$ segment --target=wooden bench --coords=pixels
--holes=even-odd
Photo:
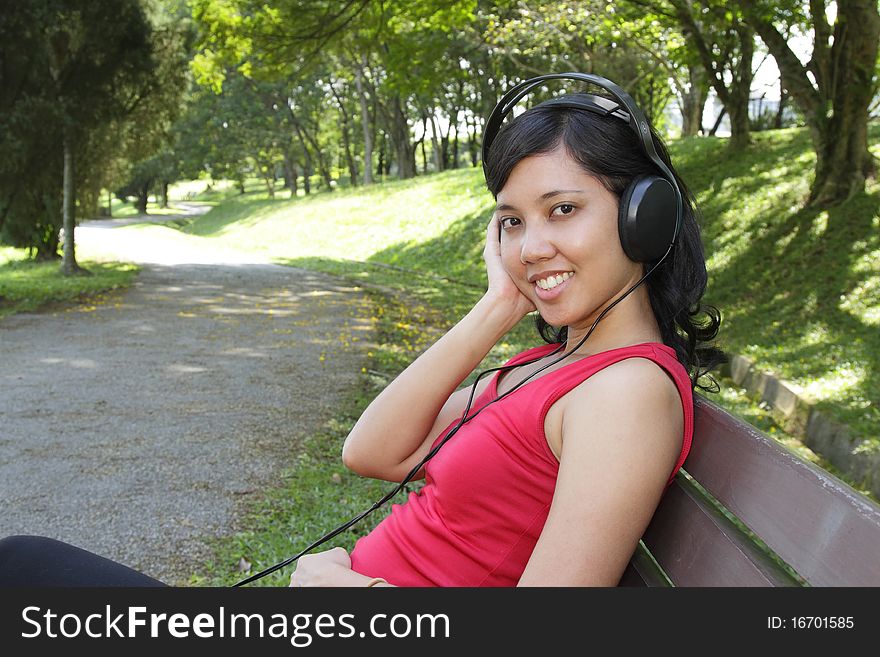
[[[793,454],[759,430],[733,416],[700,395],[696,395],[694,441],[687,460],[666,493],[621,580],[619,586],[684,586],[699,587],[748,586],[880,586],[880,507],[831,474]],[[728,513],[748,529],[729,518]]]

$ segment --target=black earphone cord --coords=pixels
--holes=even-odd
[[[489,369],[479,373],[472,386],[467,405],[458,423],[447,434],[406,476],[396,487],[365,511],[339,526],[304,549],[296,555],[236,583],[232,587],[239,587],[264,577],[296,561],[304,555],[348,529],[379,508],[397,494],[458,430],[462,426],[474,418],[486,408],[511,394],[541,372],[571,355],[584,344],[605,314],[637,288],[665,259],[673,249],[674,242],[669,245],[665,254],[629,290],[603,310],[594,322],[587,333],[574,348],[560,357],[535,371],[504,393],[488,403],[471,415],[467,415],[471,407],[478,382],[486,375],[496,371],[507,370],[534,363],[546,357],[545,356],[514,365],[506,365]],[[557,353],[564,347],[561,345],[546,356],[551,356]]]

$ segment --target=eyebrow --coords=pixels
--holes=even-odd
[[[541,200],[547,200],[556,196],[574,193],[583,194],[583,190],[573,189],[569,190],[553,190],[543,194],[538,198]],[[516,210],[514,206],[507,204],[498,204],[495,209],[496,211],[505,210]]]

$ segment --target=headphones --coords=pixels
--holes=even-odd
[[[639,176],[627,187],[620,200],[619,227],[621,243],[627,256],[636,261],[643,262],[657,260],[630,289],[607,306],[595,320],[587,333],[574,348],[528,375],[511,388],[471,414],[471,408],[479,380],[489,374],[538,362],[563,350],[564,342],[548,354],[522,363],[491,368],[479,373],[472,385],[466,407],[459,420],[429,452],[394,488],[369,508],[312,543],[297,554],[244,579],[232,586],[239,587],[266,576],[297,561],[301,557],[354,525],[392,499],[464,424],[472,420],[490,405],[501,401],[542,372],[575,352],[582,346],[605,315],[639,286],[671,252],[682,222],[682,195],[673,174],[656,153],[647,120],[628,94],[607,79],[592,74],[566,73],[540,76],[518,84],[505,95],[492,112],[486,124],[482,149],[484,174],[488,171],[485,162],[492,142],[497,134],[504,116],[535,86],[551,79],[571,79],[589,82],[606,89],[620,101],[618,105],[604,97],[587,94],[553,99],[538,105],[581,109],[627,121],[639,135],[644,151],[665,176]]]
[[[484,129],[482,147],[482,163],[484,175],[488,181],[487,162],[491,146],[500,130],[503,119],[523,97],[536,87],[549,80],[565,79],[590,83],[609,92],[616,101],[594,94],[579,94],[550,99],[536,106],[585,110],[606,117],[610,116],[628,123],[638,137],[644,153],[656,166],[663,175],[641,175],[636,177],[622,193],[619,203],[618,226],[620,242],[626,255],[635,262],[652,262],[664,255],[677,238],[683,219],[683,201],[681,191],[673,174],[657,153],[647,119],[628,93],[608,79],[592,74],[570,72],[544,75],[526,80],[514,86],[500,100],[488,118]]]

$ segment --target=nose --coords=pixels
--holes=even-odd
[[[549,259],[556,255],[556,249],[554,244],[549,238],[543,225],[533,222],[528,224],[522,238],[520,258],[523,264],[527,264]]]

